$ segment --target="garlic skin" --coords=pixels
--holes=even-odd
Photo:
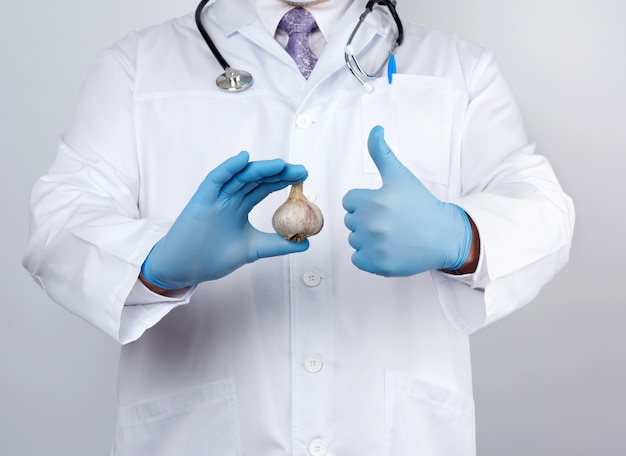
[[[272,218],[272,225],[275,231],[285,238],[291,241],[300,242],[307,238],[320,232],[323,226],[324,221],[322,213],[318,206],[309,201],[303,194],[303,183],[292,185],[292,186],[287,200],[277,209]]]

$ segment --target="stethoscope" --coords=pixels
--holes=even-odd
[[[388,66],[390,82],[391,82],[391,72],[395,72],[395,60],[393,56],[395,49],[403,43],[403,26],[395,8],[396,0],[369,0],[354,29],[349,37],[344,50],[346,65],[355,78],[362,84],[366,92],[371,92],[372,88],[366,81],[376,77],[386,64]],[[367,73],[359,63],[352,42],[354,37],[367,16],[378,5],[387,7],[396,25],[397,35],[382,65],[372,74]],[[216,83],[219,88],[228,92],[240,92],[251,86],[253,82],[253,77],[249,72],[231,67],[217,48],[203,25],[201,18],[203,8],[212,0],[201,0],[196,9],[195,16],[195,21],[199,31],[215,58],[225,71],[217,77]]]
[[[403,43],[403,26],[395,8],[396,0],[369,0],[364,11],[361,15],[357,24],[349,37],[344,50],[344,56],[347,67],[354,76],[362,85],[365,92],[370,93],[374,88],[366,81],[376,77],[383,69],[387,64],[389,84],[392,82],[392,76],[396,69],[396,65],[394,55],[395,50]],[[397,32],[396,38],[392,43],[391,47],[385,59],[380,67],[370,74],[364,70],[357,60],[356,52],[352,44],[353,39],[363,22],[376,5],[382,5],[387,7],[395,23]]]

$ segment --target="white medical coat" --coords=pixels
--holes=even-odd
[[[356,0],[337,27],[309,80],[302,78],[292,60],[261,24],[245,0],[219,1],[205,10],[203,20],[228,62],[255,75],[253,87],[240,94],[220,92],[214,81],[221,70],[197,31],[191,15],[130,35],[100,54],[88,74],[70,130],[61,138],[57,159],[33,189],[32,234],[23,263],[52,298],[123,344],[119,372],[119,413],[113,455],[391,455],[462,456],[475,454],[474,421],[468,334],[526,304],[567,261],[573,227],[573,206],[560,188],[546,159],[533,153],[514,100],[490,52],[457,37],[405,23],[405,43],[397,50],[398,72],[390,86],[385,77],[373,82],[374,92],[366,95],[344,65],[343,46],[365,2]],[[209,170],[243,149],[255,160],[276,158],[305,165],[310,174],[304,186],[325,215],[325,226],[305,253],[256,261],[220,279],[168,299],[148,292],[137,280],[141,264],[156,241],[160,240]],[[457,278],[437,271],[404,278],[383,278],[353,267],[341,199],[350,188],[378,188],[381,179],[368,155],[366,141],[370,128],[382,124],[393,151],[438,198],[458,204],[470,214],[480,231],[482,250],[478,273]],[[356,45],[367,58],[381,59],[386,51],[381,38],[389,27],[366,27]],[[271,232],[270,215],[286,196],[286,189],[271,196],[252,211],[251,220],[256,227]]]

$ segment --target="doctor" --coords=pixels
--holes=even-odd
[[[221,70],[198,33],[192,14],[131,34],[100,54],[90,69],[71,126],[61,139],[57,156],[48,174],[37,181],[32,192],[32,235],[24,257],[25,267],[54,300],[122,343],[119,371],[119,403],[113,455],[387,455],[470,456],[475,454],[474,417],[468,335],[528,303],[567,261],[575,214],[545,158],[535,154],[514,101],[491,52],[459,38],[411,24],[404,27],[404,44],[396,50],[397,72],[390,83],[385,75],[370,81],[374,91],[366,93],[344,65],[343,49],[364,8],[365,0],[290,1],[272,0],[217,0],[202,11],[202,20],[224,57],[254,74],[254,85],[239,94],[224,93],[213,82]],[[271,214],[286,199],[286,186],[303,181],[309,198],[324,211],[325,225],[320,234],[300,244],[284,240],[271,229]],[[353,44],[366,64],[384,59],[393,26],[379,17],[363,26]],[[288,24],[307,21],[299,9],[297,18],[281,19],[295,6],[304,7],[314,19],[304,58],[313,68],[305,69],[290,56]]]

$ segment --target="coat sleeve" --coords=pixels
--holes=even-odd
[[[114,47],[102,52],[92,64],[79,98],[70,129],[60,140],[57,155],[48,173],[34,184],[31,195],[31,233],[22,262],[37,282],[53,300],[123,344],[134,340],[173,308],[188,301],[190,292],[169,299],[145,290],[137,279],[143,261],[152,247],[169,229],[171,221],[143,218],[139,212],[139,173],[134,126],[133,95],[135,38],[131,35]]]
[[[474,277],[455,277],[436,272],[433,276],[445,311],[454,325],[464,332],[471,333],[503,317],[531,301],[543,287],[568,261],[574,226],[574,207],[572,201],[562,190],[548,160],[534,151],[534,144],[528,140],[520,113],[512,94],[491,52],[485,51],[478,60],[468,81],[470,95],[463,128],[461,162],[462,195],[453,202],[463,208],[473,218],[480,234],[482,255],[478,270]]]

